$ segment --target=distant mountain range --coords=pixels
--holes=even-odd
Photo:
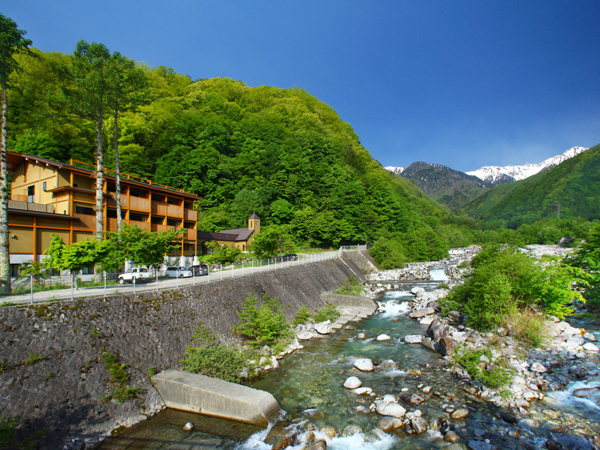
[[[507,178],[511,178],[515,181],[522,180],[545,170],[552,168],[565,161],[587,150],[587,148],[581,147],[572,147],[562,154],[547,159],[537,164],[533,164],[527,163],[522,165],[496,166],[485,166],[473,171],[466,172],[467,174],[475,176],[483,180],[489,181],[495,185],[504,183]]]
[[[600,144],[565,160],[552,168],[544,170],[530,177],[511,183],[496,186],[475,198],[460,208],[457,212],[487,221],[502,221],[512,228],[550,216],[557,216],[560,208],[560,218],[583,218],[589,220],[600,218]]]
[[[581,147],[572,147],[563,153],[537,164],[511,165],[503,167],[497,166],[486,166],[474,171],[464,173],[439,164],[432,164],[424,162],[416,162],[405,168],[389,166],[385,169],[410,180],[429,196],[443,205],[455,211],[492,188],[499,185],[506,184],[525,179],[541,172],[548,170],[588,149]]]

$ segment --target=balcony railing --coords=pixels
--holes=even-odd
[[[8,208],[13,209],[18,209],[20,210],[31,211],[49,213],[54,213],[55,209],[54,205],[50,204],[43,204],[33,203],[25,201],[15,200],[9,200],[8,204]]]
[[[184,219],[187,220],[196,221],[197,219],[197,211],[189,209],[185,209],[184,212]]]
[[[178,218],[182,217],[183,213],[183,208],[179,206],[171,204],[167,204],[167,215],[171,217],[178,217]]]
[[[107,194],[107,205],[110,207],[116,207],[116,194],[111,192]],[[125,195],[121,194],[120,198],[121,206],[122,209],[127,209],[129,208],[127,195]]]
[[[150,200],[145,198],[135,197],[131,196],[129,200],[130,201],[130,205],[129,209],[138,211],[142,211],[146,212],[150,211]]]
[[[154,201],[152,203],[152,214],[154,214],[164,216],[167,214],[167,204]]]

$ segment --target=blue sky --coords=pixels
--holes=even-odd
[[[333,107],[344,121],[351,124],[365,147],[384,165],[406,166],[415,161],[439,163],[465,172],[486,165],[536,163],[576,145],[589,147],[600,143],[600,1],[426,1],[291,1],[111,0],[18,0],[12,0],[1,5],[0,12],[16,21],[39,50],[72,53],[78,40],[104,43],[109,49],[155,66],[164,65],[195,79],[222,76],[244,81],[249,86],[270,85],[282,88],[299,86]]]

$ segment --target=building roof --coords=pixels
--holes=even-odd
[[[197,234],[198,239],[212,240],[235,241],[245,241],[251,236],[254,231],[246,228],[241,228],[239,229],[222,230],[218,232],[208,232],[198,231]]]
[[[250,215],[250,219],[260,219],[258,215],[255,213],[251,216]]]
[[[32,161],[36,163],[57,168],[70,170],[84,175],[93,176],[96,172],[95,170],[51,160],[31,155],[27,155],[9,151],[7,154],[7,162],[9,174],[14,172],[18,166],[27,161]],[[194,194],[188,193],[180,189],[153,183],[133,180],[126,174],[121,173],[121,183],[131,185],[178,195],[185,197],[189,200],[200,200],[202,198]],[[116,176],[108,173],[105,168],[105,176],[107,180],[116,180]],[[87,163],[80,163],[87,165]]]

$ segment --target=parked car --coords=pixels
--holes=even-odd
[[[298,260],[298,256],[295,254],[287,254],[282,257],[282,261],[294,261]]]
[[[175,266],[168,266],[166,270],[166,276],[170,278],[180,278],[191,277],[193,276],[191,271],[183,267]]]
[[[197,266],[193,266],[194,276],[201,276],[208,275],[209,271],[209,269],[207,265],[202,264],[202,265]]]
[[[119,275],[118,280],[120,284],[124,284],[125,282],[129,282],[133,283],[134,281],[137,283],[142,280],[146,280],[150,278],[152,274],[146,266],[136,266],[130,271]]]

